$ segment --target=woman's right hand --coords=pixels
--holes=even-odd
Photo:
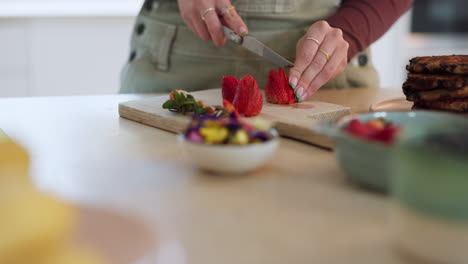
[[[220,46],[224,45],[226,41],[222,25],[224,25],[230,28],[238,34],[244,36],[248,34],[248,29],[241,17],[238,14],[229,0],[178,0],[179,7],[181,16],[189,28],[202,39],[206,41],[212,40],[216,46]],[[208,10],[213,7],[216,10]]]

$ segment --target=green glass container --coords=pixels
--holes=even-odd
[[[468,209],[468,118],[462,116],[451,118],[449,125],[445,126],[435,123],[419,127],[414,124],[407,127],[406,131],[402,134],[393,154],[392,185],[392,193],[395,199],[395,203],[392,220],[396,244],[398,248],[412,255],[425,260],[446,263],[468,263]]]
[[[394,163],[392,160],[394,156],[393,153],[395,145],[388,145],[355,137],[345,132],[344,129],[352,118],[365,122],[379,118],[383,118],[401,127],[403,134],[414,135],[418,135],[422,132],[436,130],[454,126],[456,124],[463,124],[468,125],[468,118],[460,115],[436,112],[424,111],[404,111],[400,112],[379,112],[360,114],[351,116],[337,122],[330,120],[323,120],[314,125],[314,130],[319,133],[331,137],[335,142],[336,157],[340,166],[351,181],[365,187],[382,192],[388,192],[391,188],[391,183],[393,176]]]

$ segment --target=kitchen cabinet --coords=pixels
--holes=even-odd
[[[129,38],[133,27],[134,19],[143,1],[115,0],[83,1],[71,1],[67,0],[51,1],[4,0],[0,2],[0,35],[3,39],[0,43],[0,97],[13,96],[33,96],[103,94],[116,93],[119,86],[119,73],[128,56]]]
[[[0,44],[0,87],[4,87],[0,90],[0,96],[34,96],[57,95],[97,94],[116,93],[119,83],[119,73],[127,57],[130,33],[133,26],[133,18],[128,17],[118,18],[44,18],[12,19],[0,20],[0,35],[7,36]]]

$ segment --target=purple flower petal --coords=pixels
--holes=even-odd
[[[190,141],[195,143],[199,143],[203,141],[203,137],[197,132],[196,131],[192,131],[188,133],[187,138]]]

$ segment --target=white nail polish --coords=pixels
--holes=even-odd
[[[298,81],[299,80],[295,77],[292,77],[290,81],[290,86],[294,89],[296,88]]]
[[[299,97],[300,95],[302,99],[302,97],[304,92],[304,88],[303,87],[299,87],[297,90],[297,92],[299,95]]]

